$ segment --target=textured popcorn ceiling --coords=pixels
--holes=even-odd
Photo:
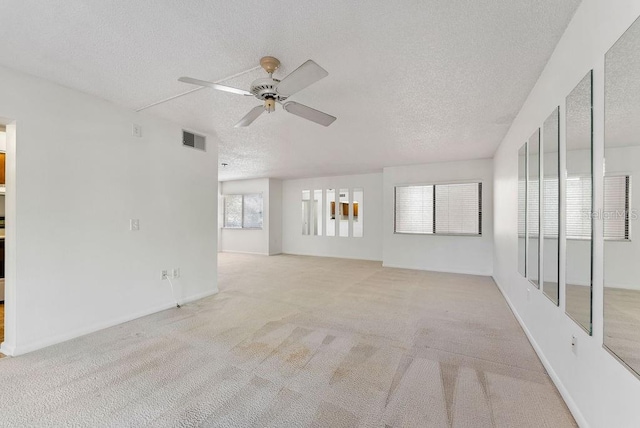
[[[330,72],[328,77],[290,98],[339,117],[331,127],[325,128],[279,110],[263,116],[247,129],[233,129],[233,125],[259,101],[254,99],[206,89],[147,110],[199,131],[215,134],[220,138],[220,161],[230,165],[219,173],[221,180],[267,176],[283,178],[378,171],[384,166],[491,157],[538,77],[580,1],[576,0],[408,1],[277,1],[253,0],[238,2],[204,0],[139,2],[135,1],[75,1],[57,2],[5,0],[0,18],[0,63],[109,100],[134,109],[193,88],[176,80],[183,75],[215,81],[256,66],[263,55],[274,55],[282,61],[281,78],[310,57]],[[247,89],[252,80],[265,75],[257,70],[226,83]]]

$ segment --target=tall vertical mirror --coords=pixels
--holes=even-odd
[[[590,71],[566,98],[566,187],[564,204],[566,211],[566,248],[565,291],[566,313],[591,335],[592,329],[592,241],[593,222],[592,161],[592,72]]]
[[[632,185],[637,170],[640,175],[640,79],[640,19],[630,27],[608,52],[605,57],[605,158],[603,230],[604,234],[604,345],[640,377],[640,240],[632,238],[640,206],[640,187]]]
[[[557,305],[559,304],[559,214],[560,204],[559,179],[560,175],[559,150],[559,107],[557,107],[545,121],[543,127],[543,188],[542,202],[543,206],[543,224],[541,236],[543,240],[543,274],[541,279],[542,289],[546,296]]]
[[[525,142],[518,151],[518,272],[524,277],[526,277],[526,261],[527,257],[526,240],[526,221],[527,193],[526,189],[527,183],[527,145]]]
[[[335,189],[327,189],[326,192],[326,236],[335,236],[336,228],[336,194]]]
[[[350,204],[349,189],[340,189],[339,194],[339,201],[337,215],[336,219],[339,219],[339,237],[349,237],[349,220]]]
[[[363,237],[363,212],[364,214],[363,193],[364,193],[362,188],[354,188],[353,191],[353,237]]]
[[[310,235],[311,233],[312,213],[310,196],[311,192],[310,190],[303,190],[302,193],[302,235]]]
[[[530,138],[528,142],[528,171],[527,220],[528,249],[527,252],[527,276],[531,283],[539,288],[539,256],[540,240],[539,236],[540,222],[540,200],[539,196],[540,180],[540,132],[538,128]]]

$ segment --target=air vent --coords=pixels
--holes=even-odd
[[[183,146],[194,148],[199,150],[206,151],[206,138],[203,136],[186,131],[183,130]]]

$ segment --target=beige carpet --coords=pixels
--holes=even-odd
[[[0,360],[0,424],[7,426],[81,426],[342,427],[575,427],[575,423],[491,278],[385,268],[374,262],[292,256],[269,257],[220,254],[220,294],[180,308],[169,310],[25,356]]]

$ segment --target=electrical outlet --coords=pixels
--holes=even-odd
[[[139,223],[139,219],[130,219],[130,231],[139,231],[140,229]]]
[[[135,137],[141,138],[142,136],[142,129],[141,125],[137,124],[134,123],[132,126],[132,135]]]
[[[168,271],[166,270],[162,270],[161,273],[161,279],[164,280],[168,279]]]
[[[572,351],[577,354],[577,340],[576,336],[572,336],[571,341],[571,343]]]
[[[172,271],[172,278],[179,278],[180,276],[180,268],[174,268]]]

